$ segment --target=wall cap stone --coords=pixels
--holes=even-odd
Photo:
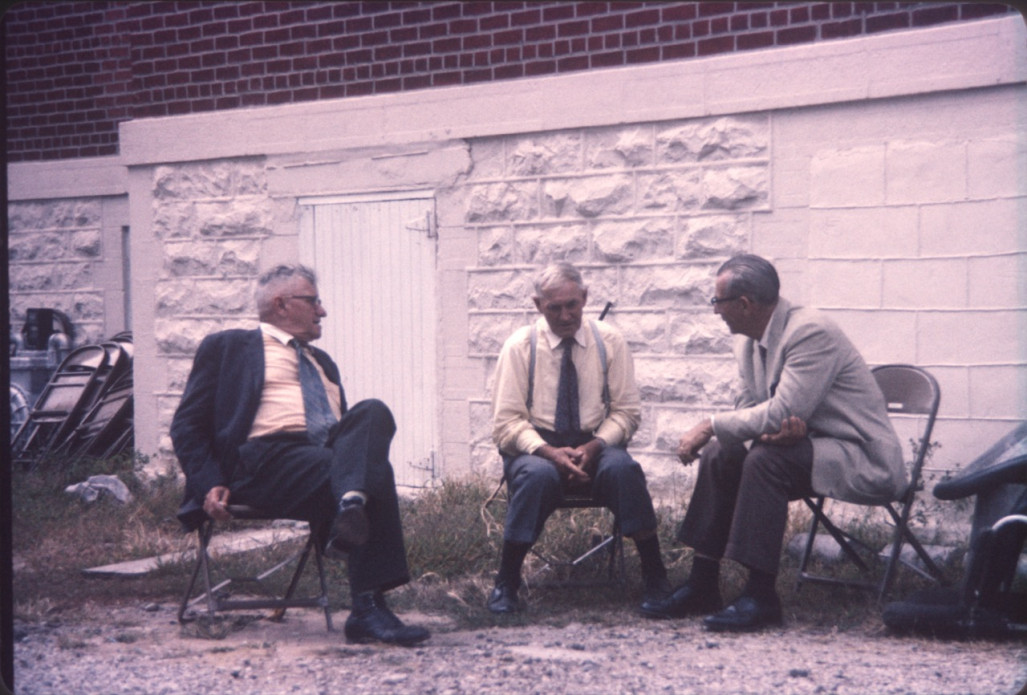
[[[131,165],[255,155],[269,155],[479,137],[750,112],[1027,82],[1027,45],[1024,22],[1018,15],[1009,17],[723,56],[448,88],[129,121],[120,124],[122,162]],[[670,84],[676,85],[681,99],[667,99]]]

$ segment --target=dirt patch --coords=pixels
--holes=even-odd
[[[15,669],[18,695],[62,695],[84,693],[160,695],[210,692],[225,695],[409,693],[440,694],[582,693],[608,695],[612,693],[885,693],[1014,695],[1027,683],[1027,659],[1023,643],[976,641],[961,642],[890,636],[883,632],[814,630],[792,620],[783,627],[754,634],[724,635],[705,632],[697,620],[656,622],[643,619],[627,608],[613,609],[603,622],[542,624],[547,617],[530,615],[514,624],[496,619],[495,624],[468,630],[445,616],[404,612],[403,619],[430,627],[432,640],[414,649],[347,644],[341,632],[346,613],[335,613],[336,632],[328,633],[319,610],[291,610],[283,623],[270,622],[256,613],[236,613],[222,640],[202,639],[194,627],[178,625],[172,605],[88,607],[55,621],[16,624]]]

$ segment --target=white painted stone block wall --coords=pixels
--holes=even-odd
[[[154,295],[153,333],[158,360],[166,366],[153,385],[157,411],[160,459],[167,460],[173,457],[168,429],[200,341],[211,332],[237,327],[252,328],[257,321],[253,295],[263,256],[272,256],[273,206],[267,188],[264,158],[247,158],[157,166],[150,172],[152,212],[156,275],[150,279]]]
[[[933,438],[941,444],[928,465],[926,488],[965,465],[1027,415],[1027,300],[1027,225],[1027,158],[1017,129],[1022,127],[1023,86],[1012,86],[983,93],[927,94],[914,101],[840,104],[827,109],[774,113],[774,158],[773,215],[757,216],[752,249],[795,267],[794,286],[782,290],[808,304],[825,308],[843,327],[871,363],[900,362],[917,364],[929,370],[940,382],[943,399]],[[792,246],[782,244],[780,218],[795,221]]]
[[[75,330],[74,346],[103,340],[126,328],[122,274],[122,226],[127,223],[124,197],[83,197],[48,200],[14,201],[8,207],[8,231],[10,322],[16,333],[21,331],[28,308],[47,308],[59,310],[68,316]]]
[[[608,301],[614,304],[606,319],[622,329],[635,355],[637,376],[643,399],[643,423],[630,448],[646,468],[652,488],[667,498],[683,494],[689,475],[671,455],[677,437],[697,418],[730,404],[735,373],[728,334],[709,306],[716,267],[730,255],[749,250],[753,215],[767,211],[771,194],[769,119],[767,115],[707,118],[512,136],[471,141],[472,172],[452,194],[467,200],[462,226],[477,235],[477,262],[468,269],[469,356],[480,361],[486,388],[471,404],[471,469],[498,477],[499,463],[491,437],[489,394],[498,350],[511,332],[534,318],[532,280],[541,266],[565,259],[580,267],[589,286],[589,315],[595,318]]]

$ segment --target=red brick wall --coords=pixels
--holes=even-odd
[[[834,39],[994,16],[1016,11],[1005,5],[973,3],[817,2],[792,3],[694,2],[79,2],[40,0],[15,5],[5,14],[7,146],[8,162],[117,154],[117,123],[128,119],[424,89],[698,57]]]

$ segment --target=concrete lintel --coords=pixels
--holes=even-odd
[[[118,156],[15,163],[8,164],[8,201],[44,200],[67,197],[72,190],[76,197],[111,196],[125,195],[127,191],[127,168]]]

